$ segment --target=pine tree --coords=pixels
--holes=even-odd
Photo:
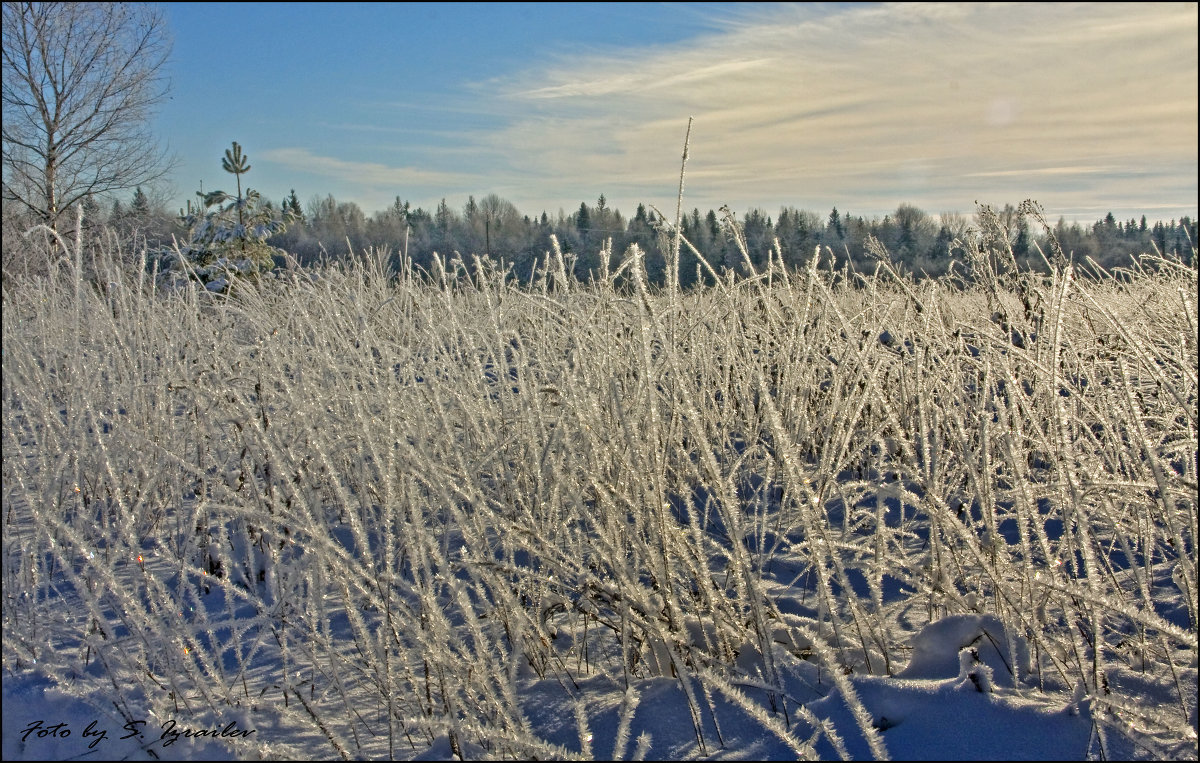
[[[136,217],[140,219],[145,219],[150,213],[150,206],[148,198],[139,185],[135,190],[131,203],[131,213]]]
[[[222,161],[222,169],[235,175],[237,185],[236,208],[239,230],[245,230],[243,200],[241,186],[241,175],[247,172],[250,168],[246,157],[242,154],[240,145],[234,140],[231,149],[227,149],[225,156]],[[242,253],[246,251],[245,236],[237,236]]]
[[[180,249],[192,272],[212,291],[225,291],[235,277],[255,277],[274,268],[274,256],[285,254],[266,243],[266,238],[284,232],[294,218],[290,202],[280,216],[263,200],[259,192],[247,187],[243,193],[241,178],[251,167],[236,140],[222,159],[222,168],[236,177],[237,195],[233,196],[223,191],[197,192],[199,202],[180,211],[180,221],[189,232],[188,242]],[[173,250],[164,253],[168,263],[168,272],[177,275],[186,268],[176,261]]]
[[[410,204],[408,201],[402,201],[399,196],[396,196],[390,211],[397,221],[405,221],[409,218]]]
[[[1015,257],[1023,264],[1025,260],[1030,254],[1032,246],[1030,232],[1028,226],[1023,216],[1018,225],[1018,231],[1012,246],[1012,250]]]
[[[585,203],[581,203],[580,208],[577,214],[576,223],[577,229],[582,233],[591,227],[591,218],[589,210]]]
[[[290,214],[295,221],[304,221],[304,214],[297,196],[295,190],[291,188],[289,196],[285,199],[284,206],[285,213]]]
[[[832,211],[829,217],[829,226],[836,234],[839,240],[845,238],[845,232],[843,224],[837,208],[833,207]]]
[[[93,225],[100,224],[101,208],[94,196],[89,194],[85,196],[82,203],[83,207],[85,221]]]

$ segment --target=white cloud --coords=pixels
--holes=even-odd
[[[977,177],[982,178],[1050,176],[1068,176],[1101,174],[1110,173],[1118,169],[1115,165],[1103,165],[1099,166],[1081,166],[1026,168],[985,172],[965,173],[963,177]]]
[[[1119,174],[1130,203],[1158,203],[1161,188],[1189,187],[1195,204],[1197,145],[1197,6],[1140,3],[1136,7],[1110,4],[785,6],[721,21],[722,30],[680,44],[580,57],[498,83],[512,119],[506,128],[474,135],[478,152],[522,173],[534,196],[560,200],[603,191],[616,203],[663,202],[673,198],[687,117],[695,115],[688,195],[697,206],[824,205],[869,198],[886,210],[905,200],[935,208],[966,208],[991,189],[1011,193],[1013,181],[1037,177],[1045,196],[1059,179],[1072,181],[1078,207],[1101,195],[1107,171]],[[1168,179],[1135,172],[1151,165],[1173,175]]]
[[[288,147],[266,150],[261,157],[295,171],[305,172],[339,181],[374,187],[394,187],[415,184],[461,184],[475,178],[470,175],[421,169],[413,167],[395,167],[375,162],[348,161],[328,156],[317,155],[305,148]]]

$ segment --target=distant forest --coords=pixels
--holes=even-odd
[[[631,218],[609,205],[602,194],[593,205],[583,202],[571,213],[527,215],[496,194],[470,198],[461,210],[450,207],[444,198],[432,212],[396,198],[393,205],[368,217],[355,202],[339,202],[331,195],[314,197],[302,206],[294,191],[280,202],[263,202],[276,209],[290,210],[299,220],[267,242],[290,253],[303,265],[344,258],[350,251],[387,250],[395,259],[406,253],[416,267],[428,268],[435,252],[448,256],[480,253],[512,265],[515,277],[526,281],[551,248],[552,234],[573,262],[576,277],[584,280],[601,269],[600,255],[608,238],[617,259],[634,242],[646,252],[646,273],[653,282],[663,283],[672,219],[665,226],[654,210],[640,204]],[[685,212],[682,225],[684,234],[717,271],[748,272],[733,236],[741,234],[755,267],[765,265],[776,240],[785,263],[796,268],[806,264],[819,246],[826,265],[832,250],[838,269],[847,264],[857,272],[872,273],[877,260],[867,249],[870,236],[886,246],[893,262],[917,277],[944,275],[954,259],[963,260],[955,240],[964,240],[977,225],[976,215],[931,215],[910,204],[902,204],[891,214],[866,219],[835,207],[826,214],[786,207],[773,214],[757,208],[736,216],[727,209]],[[1081,264],[1090,259],[1107,271],[1130,264],[1130,255],[1155,252],[1174,253],[1187,264],[1193,261],[1197,222],[1189,217],[1149,224],[1146,217],[1120,221],[1110,214],[1088,227],[1059,220],[1051,229],[1065,252]],[[177,219],[138,190],[127,205],[117,201],[106,211],[93,204],[86,217],[128,233],[140,232],[153,247],[184,233]],[[1037,269],[1043,264],[1037,246],[1050,256],[1043,227],[1008,205],[996,209],[1019,263]],[[680,281],[683,286],[711,278],[685,245],[680,257]]]

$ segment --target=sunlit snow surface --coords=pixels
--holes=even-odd
[[[1009,656],[1002,625],[994,616],[957,615],[930,624],[913,641],[913,659],[895,676],[849,676],[850,683],[871,718],[889,757],[901,760],[1078,760],[1099,758],[1100,752],[1086,700],[1046,698],[1027,686],[1018,690],[1004,666],[1021,662],[1019,644],[1015,663]],[[124,739],[126,720],[102,694],[81,699],[50,687],[48,681],[27,673],[3,678],[3,756],[5,760],[115,759],[119,760],[256,759],[294,756],[329,757],[331,750],[263,728],[271,722],[271,711],[232,714],[213,723],[190,722],[195,730],[234,733],[254,729],[247,741],[231,746],[211,738],[174,738],[162,730],[169,719],[147,719],[138,737]],[[648,759],[772,760],[797,758],[796,752],[747,720],[742,711],[720,698],[715,701],[724,744],[719,741],[710,715],[706,720],[706,749],[699,748],[684,694],[677,680],[664,677],[635,682],[642,699],[630,724],[624,749],[615,748],[619,718],[619,692],[612,678],[599,676],[580,681],[578,689],[525,672],[522,679],[526,718],[542,738],[578,754],[581,750],[571,694],[588,706],[591,758],[629,758],[635,754],[639,736],[649,734]],[[793,698],[808,698],[808,709],[844,734],[857,726],[838,688],[812,663],[797,662],[785,683]],[[874,757],[865,738],[851,734],[840,751],[824,737],[815,740],[814,751],[821,759],[836,759],[841,753],[860,760]],[[397,758],[422,760],[456,759],[447,737],[429,746],[407,746],[397,750]],[[1112,733],[1107,740],[1109,756],[1116,759],[1146,758],[1158,748],[1136,746]],[[461,750],[466,758],[488,758],[487,751],[472,745]],[[811,727],[794,717],[802,737],[811,737]],[[1109,680],[1136,680],[1136,675],[1118,671]],[[174,728],[181,730],[188,722],[182,712]],[[1183,678],[1195,689],[1195,670]],[[1001,642],[998,650],[988,636]],[[991,681],[978,676],[990,672]]]
[[[158,723],[145,718],[146,724],[129,723],[104,696],[96,695],[83,700],[52,687],[49,681],[27,673],[17,676],[5,675],[3,687],[3,759],[8,760],[236,760],[233,751],[206,738],[175,738]],[[171,732],[183,724],[168,727]]]

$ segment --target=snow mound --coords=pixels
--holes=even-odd
[[[897,678],[941,680],[955,678],[970,680],[983,691],[991,690],[991,683],[1013,688],[1031,671],[1028,643],[1020,636],[1010,636],[999,618],[990,614],[961,614],[949,616],[925,626],[912,640],[913,654],[908,666],[897,674]]]

